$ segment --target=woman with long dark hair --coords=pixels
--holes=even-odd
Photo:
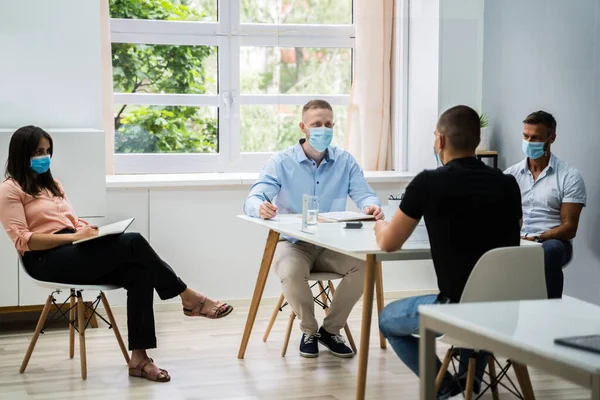
[[[77,218],[62,187],[52,176],[50,167],[53,151],[53,142],[49,134],[39,127],[27,126],[17,130],[11,138],[6,171],[6,179],[0,186],[0,221],[21,255],[25,267],[34,278],[43,281],[88,284],[115,284],[123,286],[128,292],[127,308],[129,349],[133,351],[128,374],[164,383],[170,380],[168,372],[157,367],[145,351],[156,347],[156,341],[153,310],[153,293],[155,289],[163,301],[180,295],[185,316],[201,316],[214,319],[230,315],[233,307],[211,299],[190,289],[156,253],[145,239],[138,233],[126,233],[104,237],[77,245],[71,243],[99,234],[97,228]]]

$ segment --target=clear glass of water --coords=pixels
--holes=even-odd
[[[319,205],[319,201],[318,196],[308,196],[307,220],[308,227],[314,227],[317,225],[318,221]]]

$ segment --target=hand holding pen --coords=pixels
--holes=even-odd
[[[278,207],[274,205],[269,197],[264,193],[262,193],[263,197],[264,197],[264,201],[261,205],[259,210],[259,214],[261,218],[266,220],[274,218],[277,215]]]

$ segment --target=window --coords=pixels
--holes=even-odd
[[[351,86],[354,51],[353,0],[110,0],[115,117],[115,169],[117,173],[253,172],[257,171],[272,153],[294,144],[302,135],[298,127],[302,105],[311,99],[321,98],[330,102],[334,109],[336,145],[344,146],[347,112]]]

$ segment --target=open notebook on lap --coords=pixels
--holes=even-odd
[[[130,218],[125,220],[102,226],[98,228],[98,235],[77,241],[72,244],[77,244],[88,241],[100,238],[101,237],[112,235],[121,234],[125,232],[133,222],[135,218]]]

